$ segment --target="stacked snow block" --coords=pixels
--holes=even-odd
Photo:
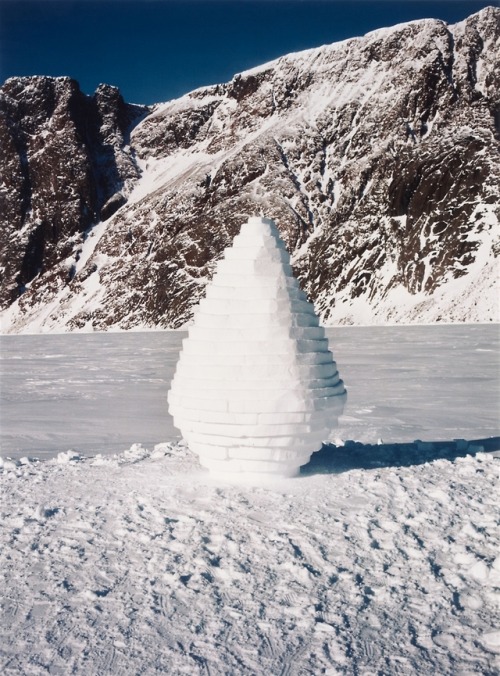
[[[202,465],[219,474],[260,474],[295,475],[329,435],[344,407],[346,392],[316,313],[293,276],[288,253],[273,221],[265,218],[250,218],[218,264],[211,284],[207,287],[206,296],[200,303],[181,352],[169,395],[169,410],[192,451],[199,455]]]

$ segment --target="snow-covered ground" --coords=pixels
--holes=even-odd
[[[26,455],[48,458],[71,448],[85,454],[118,452],[137,442],[151,448],[157,443],[179,439],[167,411],[167,394],[185,332],[162,331],[145,333],[121,333],[0,336],[1,423],[0,427],[1,455],[19,458]],[[369,443],[382,439],[387,442],[451,440],[457,437],[473,439],[497,434],[500,391],[499,325],[435,325],[395,327],[340,327],[326,331],[348,392],[348,400],[337,436]]]
[[[166,415],[166,394],[183,333],[162,333],[2,337],[2,455],[18,458],[2,462],[0,566],[2,597],[1,674],[384,674],[494,675],[500,668],[500,606],[498,326],[335,328],[331,342],[350,395],[338,437],[362,442],[324,446],[299,477],[260,486],[233,485],[211,479],[176,435]]]
[[[170,331],[157,333],[118,333],[11,336],[0,337],[1,422],[0,429],[1,454],[18,458],[28,454],[46,458],[71,448],[87,454],[112,453],[129,447],[131,442],[138,441],[148,446],[180,437],[167,413],[167,393],[185,333]]]

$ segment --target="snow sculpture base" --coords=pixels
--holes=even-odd
[[[197,311],[182,349],[168,399],[170,412],[192,451],[199,455],[201,463],[214,473],[230,477],[293,476],[329,435],[344,407],[346,393],[318,318],[292,273],[289,256],[273,221],[265,218],[250,218],[218,264],[214,277]]]

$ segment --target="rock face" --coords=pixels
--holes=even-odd
[[[217,265],[215,275],[196,311],[194,321],[185,340],[169,394],[170,411],[177,426],[193,451],[199,455],[201,463],[215,473],[256,478],[269,475],[294,476],[328,437],[344,407],[346,392],[328,347],[328,341],[311,304],[293,276],[288,253],[272,220],[255,217],[249,219]]]
[[[70,283],[75,269],[70,260],[76,257],[83,235],[99,220],[109,218],[125,201],[130,184],[139,177],[139,170],[128,144],[131,124],[147,112],[147,108],[127,105],[115,87],[100,85],[93,97],[87,97],[80,90],[77,82],[69,78],[28,77],[8,79],[2,89],[0,100],[0,134],[2,187],[0,191],[1,249],[2,282],[0,300],[4,308],[26,291],[26,286],[37,278],[36,288],[43,293],[57,281],[63,284]]]
[[[110,165],[97,160],[76,140],[70,158],[53,139],[51,170],[39,188],[25,164],[36,166],[48,121],[34,112],[54,99],[53,91],[66,91],[56,101],[71,99],[74,82],[43,79],[44,87],[12,79],[4,87],[4,100],[22,122],[4,122],[1,140],[4,159],[2,199],[9,197],[8,216],[1,235],[5,260],[2,322],[5,331],[180,326],[190,318],[220,255],[249,214],[267,213],[277,221],[303,287],[327,323],[368,323],[435,321],[499,321],[495,282],[500,212],[500,9],[487,8],[453,27],[437,20],[416,21],[324,47],[290,55],[237,76],[229,83],[199,90],[156,108],[131,131],[130,148],[117,142]],[[73,139],[78,125],[57,122],[56,106],[50,120]],[[124,189],[106,179],[112,167]],[[53,186],[62,194],[56,205],[51,202]],[[28,124],[32,125],[20,136],[12,131]],[[98,197],[97,183],[107,186]]]

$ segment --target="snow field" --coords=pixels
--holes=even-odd
[[[497,673],[500,666],[500,571],[498,515],[499,452],[485,452],[466,441],[433,444],[330,446],[315,456],[300,478],[275,480],[272,485],[256,487],[212,480],[184,444],[159,444],[151,451],[137,444],[120,454],[90,458],[68,451],[49,461],[5,461],[0,468],[1,522],[0,572],[3,594],[1,606],[3,634],[0,668],[3,674],[255,674],[439,674],[443,676]]]
[[[499,452],[498,421],[498,326],[457,326],[338,328],[330,335],[351,393],[337,436],[353,440],[322,448],[294,479],[275,478],[260,486],[212,479],[184,444],[149,442],[176,437],[165,414],[165,400],[183,334],[179,332],[3,337],[0,350],[3,454],[17,458],[0,460],[0,541],[1,611],[0,674],[227,674],[360,674],[465,676],[497,674],[500,668]],[[233,413],[197,412],[201,421],[270,425],[275,414]],[[282,422],[307,424],[306,413],[282,413]],[[117,444],[130,449],[110,456]],[[227,358],[237,370],[241,358]],[[249,361],[257,369],[259,354]],[[286,361],[275,365],[286,373]],[[35,462],[34,455],[53,459]]]
[[[26,456],[50,458],[70,448],[86,455],[114,453],[129,447],[133,438],[150,448],[159,442],[179,440],[179,434],[166,411],[166,399],[185,332],[168,331],[0,337],[0,435],[1,455],[19,459]],[[382,438],[385,442],[410,442],[418,438],[427,442],[460,437],[468,440],[498,435],[498,415],[500,400],[498,326],[482,325],[378,327],[340,327],[327,331],[350,391],[349,402],[331,439],[338,437],[370,443]],[[331,372],[318,373],[328,360],[332,364],[331,353],[300,354],[301,363],[290,367],[286,356],[274,355],[271,377],[281,378],[288,373],[306,377],[311,360],[311,375],[329,377]],[[221,367],[231,363],[235,381],[242,380],[248,367],[261,379],[267,370],[260,354],[246,357],[217,355],[211,358],[211,378],[215,378]],[[206,422],[237,424],[273,424],[273,414],[197,411],[195,419]],[[281,413],[282,424],[309,422],[304,412]],[[189,362],[194,368],[208,369],[206,356],[191,355]]]

